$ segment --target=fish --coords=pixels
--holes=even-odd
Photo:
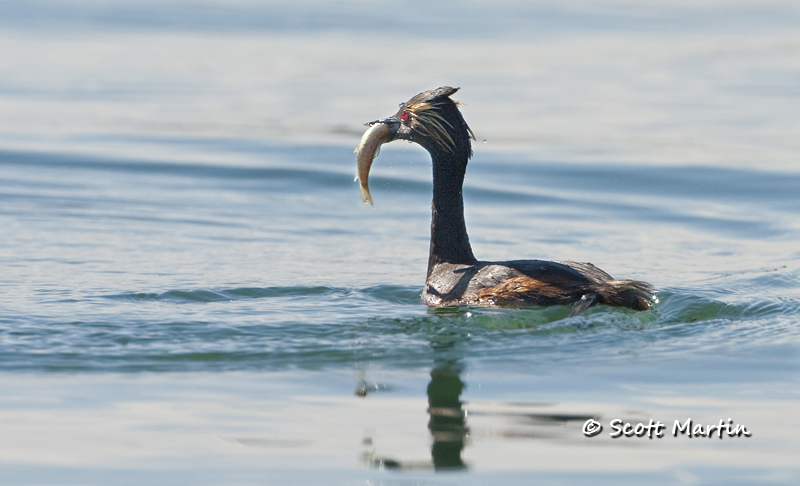
[[[364,134],[359,144],[354,151],[357,155],[357,172],[355,180],[359,181],[360,185],[360,194],[362,202],[367,203],[374,207],[373,201],[368,186],[368,180],[369,174],[373,160],[378,156],[382,144],[388,141],[392,134],[392,129],[388,124],[382,123],[373,123],[370,127]]]

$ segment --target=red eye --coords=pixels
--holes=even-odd
[[[402,111],[401,116],[402,121],[407,121],[409,117],[409,115],[407,111]]]

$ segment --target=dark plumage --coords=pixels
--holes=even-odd
[[[505,305],[519,303],[542,305],[574,305],[572,316],[597,303],[646,311],[654,300],[652,287],[647,283],[630,280],[617,280],[590,263],[559,261],[520,260],[503,262],[480,262],[474,256],[469,242],[464,219],[462,189],[467,163],[472,154],[471,142],[474,138],[457,105],[450,97],[459,88],[441,87],[418,94],[402,105],[395,116],[371,122],[385,125],[389,129],[371,130],[375,135],[365,135],[359,147],[359,172],[362,177],[362,193],[369,195],[366,180],[374,154],[360,152],[361,147],[371,147],[395,140],[407,140],[419,144],[431,154],[433,166],[433,194],[430,251],[426,283],[422,295],[423,303],[435,306],[478,303]]]

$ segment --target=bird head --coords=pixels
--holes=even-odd
[[[401,104],[399,109],[394,116],[374,121],[368,124],[382,123],[390,125],[393,136],[388,139],[384,143],[395,140],[406,140],[419,144],[432,154],[439,153],[469,158],[471,154],[471,148],[470,139],[474,139],[474,135],[458,109],[459,102],[455,101],[449,97],[460,89],[444,86],[417,94],[406,102]]]
[[[372,161],[378,154],[380,145],[396,140],[405,140],[419,144],[431,154],[435,165],[447,165],[462,172],[472,154],[470,138],[474,140],[474,135],[458,109],[459,103],[449,97],[460,89],[445,86],[420,93],[403,103],[395,115],[367,123],[370,128],[364,135],[358,147],[356,147],[358,168],[357,178],[361,183],[363,202],[371,202],[367,182]]]

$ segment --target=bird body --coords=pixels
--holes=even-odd
[[[556,305],[571,305],[582,303],[587,306],[599,303],[645,310],[649,308],[651,290],[648,284],[630,280],[617,280],[592,264],[567,261],[520,260],[503,262],[478,262],[474,264],[441,263],[434,266],[432,273],[427,277],[422,296],[423,303],[433,306],[471,304],[491,304],[495,305],[528,304],[545,306]]]
[[[512,304],[555,305],[573,305],[572,316],[597,303],[646,311],[654,299],[652,287],[647,283],[631,280],[618,280],[591,264],[565,261],[520,260],[501,262],[480,262],[473,254],[468,238],[464,217],[462,189],[467,163],[472,154],[471,141],[474,137],[457,106],[449,97],[459,89],[445,86],[418,94],[402,105],[395,116],[374,121],[356,149],[363,201],[365,192],[369,195],[367,184],[369,169],[380,145],[395,140],[406,140],[417,143],[430,152],[433,169],[433,192],[430,251],[426,283],[421,296],[422,303],[433,306],[472,304],[508,305]]]

